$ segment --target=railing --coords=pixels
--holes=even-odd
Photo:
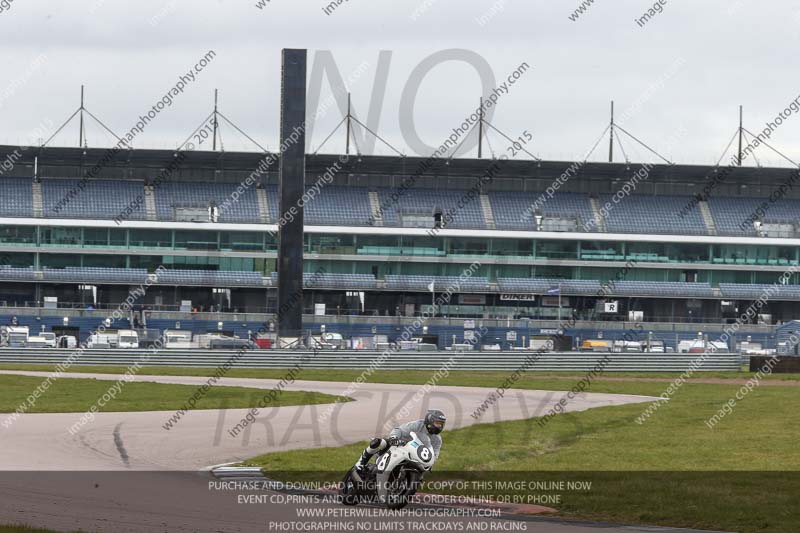
[[[697,332],[714,331],[722,332],[727,325],[716,318],[711,319],[676,317],[650,317],[643,322],[597,320],[585,315],[573,323],[572,327],[580,329],[625,330],[635,328],[644,331],[678,331],[685,332],[689,329]],[[147,312],[147,319],[238,321],[266,322],[275,319],[276,308],[254,307],[240,310],[182,312],[177,305],[158,305],[148,304],[139,310]],[[561,328],[570,317],[566,306],[561,320],[553,318],[537,319],[523,317],[445,316],[440,314],[428,318],[427,325],[463,327],[464,319],[472,319],[489,327],[513,327],[518,329]],[[375,314],[370,310],[341,309],[339,314],[333,314],[329,306],[327,315],[314,315],[314,308],[304,308],[304,322],[309,323],[342,324],[373,324],[404,325],[412,323],[421,315],[407,316],[387,315],[383,313]],[[7,305],[0,301],[0,314],[11,315],[76,317],[85,316],[105,317],[122,304],[104,304],[88,309],[87,304],[59,302],[59,307],[54,309],[37,306],[35,302],[24,302],[31,305]],[[753,332],[774,333],[776,325],[760,324],[745,324],[744,327]]]
[[[703,361],[699,360],[700,354],[602,353],[557,352],[540,354],[532,361],[535,352],[394,352],[387,358],[375,351],[322,351],[313,356],[310,362],[300,358],[308,355],[308,351],[251,350],[241,353],[234,350],[160,350],[156,356],[143,361],[145,355],[153,356],[152,350],[132,349],[103,350],[91,349],[81,353],[80,364],[128,366],[138,362],[146,366],[175,366],[209,368],[219,367],[232,360],[233,366],[244,368],[290,368],[298,364],[313,368],[364,369],[381,357],[380,368],[388,370],[409,369],[438,370],[446,364],[450,370],[515,371],[523,366],[531,371],[591,371],[604,361],[602,369],[607,372],[626,371],[683,372],[693,368],[698,371],[737,371],[741,369],[742,359],[739,354],[709,354]],[[16,349],[0,348],[0,364],[60,364],[75,350],[49,349]]]
[[[641,232],[627,227],[601,231],[595,226],[594,231],[590,232],[581,231],[584,225],[581,217],[576,215],[568,218],[553,216],[545,217],[542,222],[544,231],[551,231],[585,233],[588,239],[593,234],[602,233],[631,234],[641,234]],[[751,236],[776,238],[797,238],[800,234],[796,229],[789,230],[769,229],[759,232],[752,226],[742,231],[730,230],[720,227],[716,217],[717,227],[717,235],[734,237]],[[664,231],[652,230],[647,232],[651,234],[678,235],[709,235],[706,231],[699,230],[695,232],[677,232],[672,228],[665,227]],[[68,218],[81,220],[112,219],[101,214],[88,212],[71,214]],[[225,220],[220,222],[231,223],[263,224],[259,214],[253,212],[252,219],[245,218],[235,221]],[[2,216],[10,218],[39,218],[44,226],[52,217],[36,216],[31,209],[31,213],[26,215],[8,214]],[[331,221],[322,219],[306,223],[323,226],[335,226],[342,225],[337,221]],[[157,222],[176,222],[181,217],[169,216],[163,216],[157,211]],[[384,217],[384,227],[404,227],[402,224],[391,224],[389,220]],[[472,228],[462,228],[465,229],[486,230],[485,225],[479,224]],[[778,220],[771,220],[768,224],[783,223]],[[527,231],[536,231],[535,227],[521,229]],[[519,227],[507,231],[521,231]],[[419,227],[412,225],[406,225],[405,227]],[[431,227],[433,223],[429,224],[423,227]],[[787,221],[789,225],[795,221]],[[427,214],[427,219],[432,221]]]

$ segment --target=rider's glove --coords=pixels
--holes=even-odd
[[[397,446],[401,444],[403,440],[399,437],[392,436],[387,439],[387,443],[391,446]]]

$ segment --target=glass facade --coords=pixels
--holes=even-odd
[[[721,283],[774,283],[778,271],[800,263],[800,250],[796,245],[702,244],[691,242],[641,242],[570,239],[557,240],[543,239],[463,237],[432,237],[428,235],[385,235],[305,234],[304,249],[307,254],[330,255],[329,259],[314,257],[306,261],[306,271],[312,272],[322,265],[330,273],[372,274],[381,280],[387,274],[425,275],[459,275],[465,265],[476,259],[484,260],[478,275],[494,280],[501,277],[526,278],[611,279],[623,263],[629,264],[625,278],[632,281],[701,281],[715,286]],[[278,237],[266,232],[177,229],[142,229],[0,225],[0,246],[15,248],[2,256],[3,264],[56,268],[71,266],[104,266],[154,269],[160,264],[172,268],[253,271],[267,273],[274,271]],[[796,274],[790,282],[798,282]],[[93,253],[81,253],[82,248]]]

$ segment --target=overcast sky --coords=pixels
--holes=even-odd
[[[428,145],[439,145],[475,108],[483,90],[476,63],[485,62],[499,85],[522,62],[531,67],[498,103],[491,124],[515,139],[527,131],[534,136],[527,149],[543,159],[573,160],[584,155],[608,124],[610,100],[615,100],[621,126],[677,163],[715,163],[738,126],[738,104],[745,107],[745,127],[756,133],[800,95],[800,75],[795,54],[800,42],[800,4],[791,1],[663,0],[661,11],[641,26],[635,21],[654,3],[628,0],[596,0],[575,21],[569,19],[580,0],[405,0],[348,0],[327,14],[322,11],[327,2],[314,0],[271,0],[261,9],[251,0],[0,0],[0,143],[27,144],[53,132],[78,106],[81,83],[86,85],[86,107],[119,135],[128,130],[210,49],[217,55],[132,144],[138,148],[173,148],[182,143],[210,112],[214,87],[220,89],[220,110],[260,143],[274,150],[278,142],[280,49],[288,46],[309,49],[309,76],[320,51],[330,51],[343,78],[349,78],[355,114],[365,123],[372,100],[383,98],[372,118],[379,134],[404,153],[414,154],[413,142],[400,124],[399,115],[412,113],[418,137]],[[469,61],[440,61],[423,79],[412,109],[400,108],[401,97],[415,68],[429,56],[451,49],[454,57],[472,57]],[[800,162],[800,116],[791,115],[772,135],[771,144]],[[316,123],[309,144],[313,152],[343,117],[334,104]],[[255,150],[255,146],[223,123],[221,136],[226,150]],[[94,123],[87,125],[88,146],[110,146],[113,139]],[[53,140],[51,145],[77,145],[78,127],[75,121]],[[623,137],[622,143],[631,161],[655,160],[645,151]],[[763,164],[785,166],[789,164],[763,146],[756,153]],[[502,153],[509,143],[493,131],[488,138],[495,150]],[[322,151],[344,151],[343,130]],[[389,68],[385,91],[374,79],[381,68]],[[606,159],[608,147],[605,140],[591,159]],[[374,153],[389,154],[391,150],[377,142]],[[325,77],[321,102],[332,93]]]

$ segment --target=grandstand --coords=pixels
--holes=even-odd
[[[725,323],[759,297],[785,272],[799,265],[800,198],[772,194],[779,184],[797,177],[796,170],[735,168],[707,199],[690,196],[715,177],[713,167],[655,165],[633,194],[620,199],[617,191],[638,168],[630,164],[587,163],[552,196],[543,193],[571,165],[565,162],[504,161],[491,184],[469,199],[466,194],[486,171],[489,161],[470,159],[436,162],[420,174],[417,158],[355,157],[305,207],[305,309],[310,313],[320,303],[331,313],[353,316],[414,316],[430,309],[436,294],[457,285],[453,299],[436,307],[438,317],[496,320],[553,320],[563,315],[601,323],[631,320],[634,315],[649,323]],[[144,150],[117,155],[96,180],[81,180],[82,174],[104,155],[104,150],[30,147],[0,189],[0,301],[9,308],[6,315],[21,315],[20,309],[41,308],[46,297],[60,308],[108,308],[124,299],[130,286],[141,284],[160,266],[165,269],[137,302],[137,311],[179,312],[183,301],[194,311],[275,314],[278,205],[277,166],[273,164],[251,187],[240,186],[264,156],[250,153],[189,152],[171,178],[160,183],[154,178],[176,158],[174,151]],[[768,322],[790,321],[800,313],[800,279],[793,269],[760,312]],[[339,156],[307,156],[307,184],[313,183]],[[458,279],[473,262],[480,264],[468,279]],[[601,303],[617,302],[608,314]],[[0,157],[18,147],[0,147]],[[414,185],[396,191],[411,176]]]
[[[325,188],[325,194],[308,203],[305,216],[309,225],[373,226],[374,205],[383,205],[381,227],[432,227],[434,214],[452,210],[455,214],[450,229],[521,231],[541,231],[546,228],[561,231],[648,234],[722,236],[766,236],[770,225],[780,226],[784,238],[797,236],[800,217],[800,199],[784,198],[772,202],[768,197],[712,197],[681,213],[684,208],[694,202],[694,196],[639,194],[629,195],[620,205],[603,216],[594,207],[593,203],[613,205],[612,195],[559,192],[541,203],[541,192],[485,191],[488,204],[473,201],[459,208],[458,203],[465,190],[409,189],[396,203],[391,200],[394,188],[377,186],[369,188],[355,186],[331,185]],[[37,184],[33,178],[3,177],[3,189],[0,193],[0,217],[40,218],[113,219],[128,207],[126,218],[132,220],[181,221],[180,210],[194,208],[206,212],[209,206],[222,207],[218,222],[275,224],[278,219],[277,185],[265,184],[260,188],[248,188],[232,202],[227,202],[233,195],[240,183],[166,182],[152,193],[155,209],[149,213],[143,197],[150,195],[145,181],[93,179],[83,186],[79,179],[43,178]],[[758,207],[765,204],[770,206],[756,224],[745,224]],[[74,200],[59,207],[60,200],[77,190]],[[598,225],[589,223],[600,218]],[[262,206],[259,195],[266,199]],[[536,218],[542,219],[538,227]],[[372,203],[373,194],[377,204]]]

